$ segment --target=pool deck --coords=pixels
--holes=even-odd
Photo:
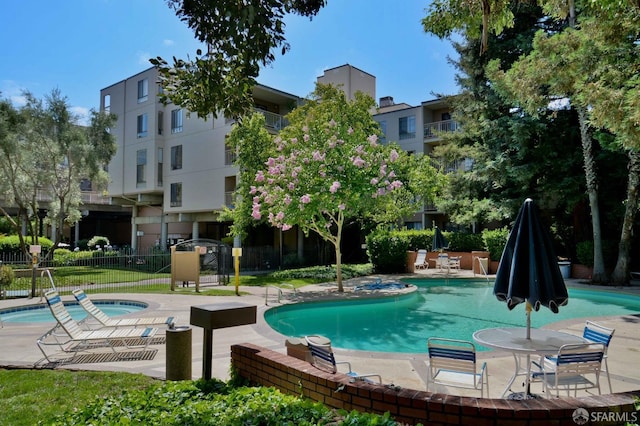
[[[250,294],[239,296],[225,296],[130,294],[89,295],[94,301],[101,298],[139,300],[149,303],[149,308],[141,313],[126,316],[175,316],[177,326],[190,324],[190,306],[214,303],[238,302],[257,306],[257,324],[213,330],[213,376],[225,380],[229,378],[230,360],[230,345],[238,343],[251,343],[284,353],[286,337],[272,330],[264,321],[263,314],[270,307],[265,305],[265,288],[241,287],[241,291]],[[637,367],[640,359],[640,312],[636,315],[589,318],[616,330],[609,351],[609,367],[614,393],[640,389],[640,371]],[[395,354],[334,349],[339,361],[350,361],[354,370],[363,373],[380,373],[384,383],[407,388],[424,390],[426,385],[426,340],[424,354]],[[0,330],[0,367],[32,368],[55,367],[45,360],[35,341],[53,325],[40,323],[18,324],[4,323]],[[81,358],[79,363],[54,366],[69,369],[133,372],[163,379],[166,375],[166,344],[149,345],[144,359],[127,361],[103,359],[99,362],[90,357]],[[489,397],[499,398],[514,369],[514,359],[510,353],[498,351],[479,352],[479,358],[487,362],[489,377]],[[192,326],[192,378],[202,377],[203,332],[201,328]],[[304,299],[341,298],[334,283],[306,286],[298,291]],[[544,327],[579,335],[581,334],[585,319],[561,321]],[[0,309],[40,303],[40,298],[0,300]],[[429,268],[401,277],[442,277],[443,272]],[[345,281],[345,290],[348,294],[355,285],[373,282],[377,276]],[[640,283],[636,279],[630,287],[606,288],[640,296]],[[478,396],[477,392],[439,387],[436,391],[461,395]],[[452,272],[450,277],[473,278],[471,271]],[[604,375],[601,379],[602,393],[608,393],[608,384]],[[578,280],[566,280],[570,286],[583,287]],[[379,276],[384,282],[399,277]],[[505,306],[505,315],[517,315],[516,311],[509,313]],[[531,388],[533,392],[540,392],[538,385]],[[63,300],[72,300],[72,296],[64,296]],[[271,305],[278,304],[273,300],[269,300]],[[64,358],[69,355],[55,355]]]

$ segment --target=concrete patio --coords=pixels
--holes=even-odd
[[[238,302],[257,306],[257,324],[215,330],[213,334],[213,376],[225,380],[229,378],[230,362],[230,348],[231,344],[248,342],[280,352],[286,353],[285,341],[287,337],[272,330],[264,321],[263,314],[270,307],[265,305],[265,289],[257,287],[241,287],[241,291],[250,294],[239,296],[226,296],[127,294],[89,295],[94,301],[102,298],[146,301],[150,308],[133,316],[175,316],[177,325],[189,325],[191,306],[213,303]],[[640,389],[640,371],[637,367],[640,356],[640,311],[636,315],[590,318],[608,327],[615,328],[615,334],[609,349],[609,367],[614,393]],[[354,351],[336,348],[335,352],[341,361],[350,361],[355,370],[380,373],[385,383],[407,388],[424,390],[426,385],[427,364],[426,347],[425,343],[425,353],[406,354]],[[53,324],[38,323],[20,324],[5,323],[0,330],[0,367],[39,368],[55,367],[44,359],[36,344],[36,339],[49,329]],[[139,360],[123,361],[105,357],[97,362],[95,357],[79,358],[80,363],[55,365],[56,368],[91,370],[124,371],[143,374],[162,379],[166,378],[166,344],[149,345],[147,352]],[[499,398],[514,369],[514,359],[510,353],[496,351],[480,352],[479,357],[488,363],[490,397]],[[203,330],[192,326],[192,378],[202,377]],[[334,284],[322,284],[303,287],[300,291],[304,297],[339,297]],[[553,329],[581,335],[585,319],[556,322],[547,327]],[[0,309],[23,305],[40,303],[40,298],[28,299],[0,300]],[[446,272],[429,268],[407,276],[440,276]],[[366,282],[372,282],[375,277],[367,277],[348,281],[345,285],[347,292],[353,286]],[[477,396],[478,392],[469,392],[465,390],[439,388],[438,392]],[[640,287],[635,285],[630,287],[606,289],[622,291],[640,296]],[[457,277],[473,277],[472,271],[464,270],[451,274]],[[604,375],[601,382],[603,394],[609,392]],[[567,280],[570,286],[582,286],[575,280]],[[513,387],[515,391],[522,384],[516,383]],[[63,300],[72,300],[72,296],[65,296]],[[533,386],[532,392],[540,390]],[[393,278],[385,275],[384,280]]]

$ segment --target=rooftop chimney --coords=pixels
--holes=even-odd
[[[379,105],[382,109],[382,107],[386,107],[394,105],[394,101],[392,96],[384,96],[386,97],[381,97],[379,100]]]

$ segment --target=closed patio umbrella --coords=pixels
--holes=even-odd
[[[568,293],[564,280],[560,271],[549,231],[541,224],[536,207],[532,200],[528,198],[524,202],[520,209],[502,254],[497,272],[494,287],[494,293],[499,300],[506,302],[509,310],[524,302],[527,317],[526,324],[526,339],[531,341],[531,310],[539,311],[540,306],[545,306],[555,313],[559,313],[559,307],[568,304]],[[522,396],[526,399],[533,397],[530,392],[530,354],[526,356],[526,393]],[[517,400],[521,398],[520,394],[514,394]]]
[[[446,239],[443,235],[439,228],[436,226],[434,230],[434,234],[432,242],[432,250],[435,251],[442,250],[448,248],[448,243]]]
[[[528,198],[524,202],[518,214],[501,257],[495,280],[494,293],[499,300],[506,302],[509,311],[522,302],[526,303],[527,319],[527,339],[530,339],[530,317],[531,309],[538,311],[542,305],[558,314],[559,307],[568,304],[568,294],[566,286],[558,265],[549,231],[541,224],[537,210],[532,200]]]

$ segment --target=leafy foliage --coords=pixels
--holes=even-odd
[[[342,424],[365,425],[396,425],[388,414],[383,416],[363,413],[331,410],[322,404],[310,400],[283,394],[275,388],[259,387],[231,387],[217,380],[207,381],[197,381],[169,382],[150,386],[142,390],[134,390],[117,395],[97,400],[73,412],[68,412],[56,418],[54,424],[64,425],[105,424],[152,424],[175,425],[192,424],[217,426],[247,424],[274,425],[306,425],[327,424],[338,421]]]
[[[366,236],[367,252],[371,262],[374,266],[374,271],[378,273],[397,273],[404,272],[406,268],[407,251],[409,250],[409,238],[399,232],[384,230],[377,230]]]
[[[0,236],[0,253],[4,253],[19,254],[23,253],[21,246],[20,236],[16,235],[10,235],[8,236]],[[53,246],[53,242],[49,239],[45,237],[38,237],[37,244],[41,245],[41,255],[45,255],[51,250]]]
[[[311,279],[317,282],[327,282],[335,280],[336,276],[336,270],[335,266],[316,266],[312,267],[276,271],[271,274],[272,278],[283,280],[292,279]],[[344,280],[356,277],[365,276],[371,274],[372,270],[372,264],[364,264],[362,265],[342,265],[342,272]]]
[[[234,0],[167,0],[168,5],[175,11],[176,15],[192,29],[197,39],[206,46],[205,52],[199,49],[194,60],[173,58],[173,65],[160,57],[151,60],[152,64],[158,67],[164,91],[160,100],[173,102],[206,119],[210,115],[216,116],[221,110],[225,117],[238,118],[247,114],[253,106],[252,91],[261,66],[266,66],[275,60],[275,50],[280,48],[282,55],[290,48],[284,36],[284,16],[289,13],[312,17],[325,5],[325,0],[253,0],[241,2]]]
[[[485,246],[490,254],[490,259],[499,261],[501,259],[502,253],[507,242],[509,234],[509,230],[505,227],[500,229],[490,230],[485,230],[482,232],[482,236]]]

